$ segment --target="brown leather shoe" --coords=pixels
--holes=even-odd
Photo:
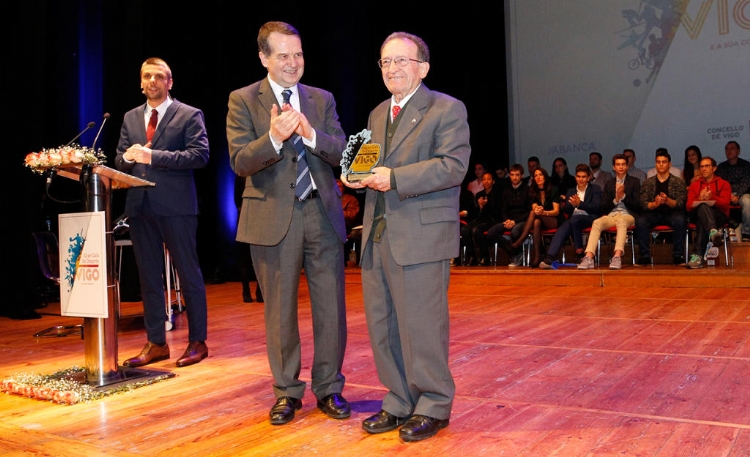
[[[122,365],[129,367],[138,367],[159,361],[169,359],[170,355],[168,344],[162,346],[149,342],[148,341],[138,356],[126,360]]]
[[[208,356],[208,349],[205,342],[196,342],[190,342],[183,355],[177,360],[176,365],[179,367],[183,367],[195,364],[199,362]]]

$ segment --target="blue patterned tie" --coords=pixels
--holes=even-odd
[[[306,148],[300,136],[295,133],[289,138],[297,154],[297,173],[295,187],[295,195],[299,200],[303,200],[309,195],[312,190],[312,182],[306,157]],[[283,104],[291,104],[290,99],[292,91],[288,89],[282,90]]]

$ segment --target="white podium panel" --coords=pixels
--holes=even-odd
[[[66,316],[97,318],[108,318],[108,304],[107,283],[106,214],[100,211],[92,212],[59,214],[60,276],[60,285],[61,315]]]

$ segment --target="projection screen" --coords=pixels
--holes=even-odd
[[[729,139],[740,143],[743,158],[750,160],[750,0],[505,0],[509,103],[510,161],[525,165],[527,157],[535,155],[549,172],[556,157],[565,158],[571,171],[579,163],[588,163],[589,152],[598,151],[605,157],[603,169],[610,170],[612,155],[630,147],[637,152],[637,167],[647,170],[654,166],[654,151],[665,146],[670,152],[675,166],[682,168],[685,147],[697,144],[705,155],[712,156],[719,162],[725,160],[724,146]]]

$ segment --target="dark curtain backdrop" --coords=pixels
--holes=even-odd
[[[170,63],[174,78],[173,97],[204,110],[212,153],[209,167],[196,173],[200,196],[199,253],[206,280],[234,279],[233,176],[228,166],[225,132],[226,107],[229,92],[265,77],[266,73],[259,61],[256,40],[258,28],[269,19],[291,22],[301,32],[306,65],[302,83],[326,88],[335,95],[344,131],[349,135],[364,129],[370,110],[388,96],[376,64],[383,39],[393,31],[404,30],[423,37],[431,50],[431,70],[425,81],[429,88],[453,95],[467,105],[472,135],[472,159],[507,166],[507,102],[505,60],[504,20],[502,14],[492,14],[476,2],[445,4],[424,1],[398,2],[390,11],[384,2],[364,1],[210,2],[119,0],[28,0],[7,5],[3,31],[5,106],[5,134],[8,159],[5,183],[6,239],[18,271],[9,277],[14,290],[23,282],[28,290],[5,303],[29,301],[36,273],[29,232],[42,229],[48,216],[54,224],[58,213],[78,211],[78,204],[53,202],[45,196],[45,180],[21,166],[26,153],[67,143],[92,120],[98,125],[81,137],[80,143],[90,147],[105,111],[111,115],[97,144],[113,159],[124,112],[144,102],[139,86],[139,66],[147,57],[158,56]],[[78,199],[77,183],[56,178],[49,190],[58,201]],[[124,190],[113,192],[114,217],[120,213],[125,197]]]

